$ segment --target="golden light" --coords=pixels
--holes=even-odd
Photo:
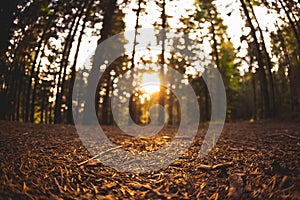
[[[144,73],[141,80],[141,86],[143,90],[147,93],[151,95],[152,94],[156,93],[160,91],[160,81],[159,77],[157,73]]]

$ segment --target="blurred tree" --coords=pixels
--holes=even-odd
[[[247,21],[247,25],[249,26],[251,30],[251,34],[253,41],[253,46],[255,49],[255,56],[258,63],[259,69],[258,67],[260,83],[262,98],[263,104],[262,102],[263,117],[268,119],[271,115],[270,108],[270,100],[268,88],[268,84],[266,76],[264,60],[263,61],[264,57],[261,50],[258,38],[257,39],[256,31],[249,13],[249,11],[246,4],[244,0],[240,0],[243,11],[245,15]]]

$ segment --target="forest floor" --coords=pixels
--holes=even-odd
[[[205,158],[200,158],[198,154],[207,125],[202,125],[198,135],[190,149],[180,158],[170,165],[153,172],[138,174],[121,172],[104,165],[96,159],[88,160],[92,156],[83,145],[74,127],[70,125],[39,125],[35,124],[0,121],[0,199],[300,199],[300,123],[277,121],[263,121],[251,123],[246,121],[227,123],[214,149]],[[134,140],[125,139],[122,143],[127,150],[131,148],[139,148],[145,141],[142,137]],[[119,143],[122,137],[115,137],[114,127],[104,127],[109,138]],[[164,144],[162,138],[154,138],[151,145],[146,144],[146,146],[155,148]],[[169,134],[167,129],[165,136]]]

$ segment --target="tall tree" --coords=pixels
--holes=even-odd
[[[247,0],[248,4],[249,7],[253,16],[254,20],[256,23],[260,38],[261,39],[260,42],[264,56],[265,59],[264,59],[269,82],[269,88],[271,99],[271,105],[272,109],[270,111],[270,116],[273,117],[276,113],[276,102],[275,93],[273,76],[272,69],[273,68],[272,64],[271,59],[268,52],[266,47],[265,40],[262,29],[261,30],[260,24],[257,18],[250,0]]]
[[[133,83],[133,77],[135,65],[136,48],[137,42],[138,30],[140,27],[139,21],[140,19],[140,15],[143,10],[142,7],[143,0],[138,0],[137,5],[138,6],[136,10],[136,15],[135,28],[134,37],[132,53],[131,58],[131,73],[132,73],[130,77],[130,82]],[[136,106],[135,105],[133,101],[131,101],[130,100],[129,107],[129,112],[131,116],[131,118],[129,118],[128,123],[130,126],[132,123],[132,118],[135,123],[138,120],[134,119],[135,114],[133,113]],[[131,99],[133,100],[133,98]]]
[[[162,82],[162,79],[163,81],[165,75],[164,70],[166,61],[165,58],[166,32],[167,24],[166,5],[166,1],[164,0],[162,0],[159,5],[161,9],[161,25],[162,31],[160,32],[159,39],[161,42],[161,46],[162,50],[160,56],[160,69],[159,76]],[[160,89],[159,96],[159,104],[163,107],[165,107],[165,90],[162,86]],[[159,110],[158,122],[161,124],[164,124],[165,119],[165,115],[164,110],[160,109]]]
[[[41,58],[45,56],[44,55],[45,48],[47,41],[51,35],[51,31],[49,28],[55,23],[53,23],[56,16],[56,12],[58,11],[59,5],[55,5],[53,10],[50,14],[48,18],[46,18],[45,27],[43,31],[39,43],[38,41],[38,46],[35,52],[34,60],[32,65],[31,68],[31,74],[32,78],[29,80],[27,88],[27,98],[26,103],[27,101],[26,110],[26,121],[28,121],[27,117],[29,116],[29,110],[31,106],[30,117],[30,122],[34,122],[35,105],[37,88],[40,69],[41,67]],[[33,84],[33,88],[31,102],[30,104],[30,98],[32,86]],[[38,65],[36,68],[37,61],[40,56],[40,60]],[[34,80],[34,82],[31,81]]]
[[[205,38],[210,41],[211,47],[211,55],[215,65],[220,72],[224,82],[227,94],[232,94],[228,98],[229,102],[233,104],[233,100],[232,96],[234,96],[238,89],[238,81],[235,77],[236,77],[238,72],[237,67],[234,62],[236,57],[232,43],[228,40],[227,29],[223,22],[223,19],[221,18],[214,0],[206,0],[202,1],[196,1],[195,4],[197,9],[196,10],[195,20],[199,22],[199,26],[203,25],[207,23],[210,25],[208,28],[210,35]],[[227,117],[230,118],[233,106],[228,106]],[[204,96],[208,99],[208,92],[206,87],[204,90],[206,94]],[[208,101],[206,100],[206,107],[208,107]],[[214,92],[219,93],[219,90]],[[218,107],[221,104],[217,103]]]
[[[264,57],[261,51],[258,38],[257,37],[255,28],[252,22],[252,20],[250,16],[249,11],[246,4],[244,0],[240,0],[241,5],[244,13],[246,17],[247,23],[251,30],[251,35],[253,39],[253,46],[255,49],[255,56],[258,63],[259,68],[260,86],[262,94],[263,108],[264,114],[263,114],[265,118],[269,118],[271,116],[270,113],[270,100],[268,88],[268,83],[267,81],[265,69],[264,70],[265,65],[263,59]]]
[[[67,69],[69,62],[69,57],[72,49],[72,45],[79,27],[81,19],[87,6],[89,1],[85,0],[84,2],[80,2],[80,6],[76,13],[72,16],[73,20],[72,20],[68,36],[66,37],[65,42],[64,49],[62,55],[62,59],[60,65],[60,70],[58,75],[57,92],[55,104],[55,123],[61,123],[62,98],[64,94],[65,86],[65,82],[67,73]]]
[[[70,82],[68,90],[67,101],[67,109],[68,107],[67,116],[67,123],[69,124],[73,123],[72,108],[72,99],[73,87],[75,82],[76,74],[76,66],[80,48],[82,39],[84,34],[85,29],[89,18],[90,11],[94,2],[94,0],[90,0],[87,7],[85,12],[85,16],[83,20],[83,23],[81,27],[80,33],[78,38],[78,42],[74,58],[74,61],[70,69],[71,70],[70,77]]]
[[[94,76],[98,73],[95,73],[99,70],[99,66],[93,66],[89,75],[87,87],[87,97],[84,108],[83,123],[88,124],[93,123],[97,123],[91,121],[90,115],[94,113],[96,108],[91,105],[94,105],[95,100],[98,104],[99,101],[99,95],[97,94],[95,98],[93,98],[95,95],[93,90],[92,89],[94,84],[98,84],[94,82],[98,78]],[[110,35],[112,27],[112,15],[113,17],[117,7],[117,0],[104,0],[106,1],[102,1],[103,9],[103,17],[102,28],[100,32],[100,39],[98,40],[98,44],[99,44],[108,38]],[[109,95],[106,95],[106,99],[104,101],[108,103],[103,103],[103,107],[108,106],[109,100]],[[97,93],[98,93],[99,89],[99,87],[97,87]],[[98,110],[98,105],[97,104],[97,110]],[[107,87],[109,87],[108,85],[107,83]]]
[[[6,61],[5,53],[7,49],[9,43],[9,39],[11,38],[13,32],[12,29],[13,23],[14,13],[17,9],[17,0],[12,0],[2,4],[0,8],[0,22],[1,26],[0,43],[0,75],[1,73],[0,79],[2,83],[2,86],[6,84],[4,80],[5,80],[4,74],[6,73],[6,69],[5,68],[6,64],[5,59]],[[0,119],[4,120],[8,111],[9,104],[8,103],[8,95],[4,89],[3,87],[1,90],[0,88],[0,95],[1,99],[0,104]]]

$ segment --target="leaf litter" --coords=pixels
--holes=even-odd
[[[227,123],[219,140],[213,150],[204,158],[199,158],[199,152],[208,125],[200,125],[199,132],[192,145],[186,153],[170,165],[152,172],[139,174],[120,172],[102,164],[97,155],[91,155],[83,145],[73,125],[38,125],[27,123],[23,123],[0,121],[0,199],[129,199],[300,199],[300,124],[292,122],[272,121],[266,121],[251,123],[245,121],[233,123]],[[163,129],[162,133],[148,138],[138,137],[134,138],[117,133],[116,127],[104,127],[108,138],[116,144],[116,148],[120,148],[134,152],[148,152],[157,150],[174,139],[174,130],[171,126]],[[106,151],[114,151],[114,148]]]

